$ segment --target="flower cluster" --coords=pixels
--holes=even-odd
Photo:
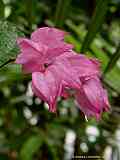
[[[23,72],[26,73],[32,73],[32,89],[35,95],[46,102],[49,106],[49,110],[52,112],[56,112],[56,106],[57,100],[59,96],[68,97],[70,89],[74,90],[74,96],[80,109],[84,112],[85,115],[89,117],[94,116],[99,119],[103,111],[107,111],[109,108],[109,104],[106,90],[102,86],[100,80],[100,64],[98,60],[89,58],[81,54],[79,54],[73,51],[73,45],[64,42],[64,37],[66,33],[60,30],[55,28],[44,27],[40,28],[33,32],[30,39],[23,38],[19,38],[17,41],[21,51],[16,60],[16,64],[22,64]]]

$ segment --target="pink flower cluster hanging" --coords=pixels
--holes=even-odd
[[[74,90],[74,96],[78,104],[79,108],[83,111],[85,115],[89,117],[94,116],[99,119],[103,111],[107,111],[109,108],[109,104],[106,90],[102,86],[100,79],[100,63],[95,59],[88,58],[85,56],[77,53],[72,50],[73,46],[70,44],[64,42],[64,37],[66,33],[60,30],[55,28],[44,27],[40,28],[33,32],[30,39],[23,38],[19,38],[17,42],[20,48],[21,52],[18,56],[16,60],[16,64],[22,64],[23,72],[26,73],[32,73],[32,88],[35,95],[46,102],[49,106],[49,110],[52,112],[56,112],[56,105],[58,97],[61,96],[65,97],[69,94],[69,90]]]

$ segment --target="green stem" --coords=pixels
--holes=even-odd
[[[58,0],[58,1],[56,9],[55,18],[55,23],[56,27],[63,27],[64,21],[68,14],[67,14],[69,6],[71,2],[71,0]]]
[[[112,56],[107,66],[104,71],[103,75],[104,75],[112,69],[116,64],[116,63],[120,57],[120,45],[119,43],[117,50],[116,51]]]
[[[4,1],[0,0],[0,18],[4,18],[4,7],[5,7],[3,2]]]
[[[93,15],[91,23],[88,29],[88,32],[84,40],[81,50],[81,52],[84,52],[88,50],[91,43],[95,37],[97,32],[101,29],[100,28],[102,25],[104,21],[104,19],[108,9],[109,0],[98,0],[96,6],[96,8]]]
[[[0,68],[1,68],[10,63],[15,61],[15,59],[11,59],[5,62],[5,63],[0,66]]]
[[[29,30],[31,33],[32,29],[33,17],[33,0],[26,0],[26,4],[25,2],[26,8],[26,16],[28,23]]]

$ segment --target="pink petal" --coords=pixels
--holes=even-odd
[[[81,85],[81,82],[75,70],[73,70],[67,59],[63,58],[59,58],[61,59],[57,59],[54,63],[53,65],[55,66],[57,74],[59,78],[60,80],[61,78],[62,84],[65,88],[66,87],[73,89],[80,89]]]
[[[30,61],[27,63],[22,65],[22,67],[23,73],[28,74],[26,73],[39,72],[44,72],[45,70],[45,66],[36,62],[32,61]]]
[[[81,90],[76,93],[76,98],[78,105],[81,110],[87,117],[91,117],[95,116],[97,120],[99,117],[100,119],[100,111],[95,108],[94,107],[89,101],[86,96],[84,92],[84,90]]]
[[[51,112],[55,112],[56,110],[56,103],[57,99],[60,94],[61,90],[61,85],[59,80],[57,78],[56,80],[56,75],[54,70],[51,70],[54,68],[52,68],[48,70],[44,73],[36,72],[32,73],[32,81],[33,91],[36,95],[37,96],[43,100],[47,103],[48,103],[49,107],[49,109]]]
[[[44,63],[45,59],[44,56],[47,50],[47,49],[48,48],[43,45],[41,45],[26,39],[21,38],[19,39],[18,40],[18,45],[19,45],[21,50],[21,54],[18,55],[15,62],[18,64],[23,64],[23,71],[26,73],[30,73],[34,71],[43,71],[44,67]]]
[[[32,33],[31,38],[34,41],[38,43],[41,43],[47,46],[48,48],[48,50],[45,56],[46,60],[47,61],[51,61],[57,57],[58,56],[62,54],[67,51],[71,50],[73,47],[73,45],[72,44],[68,44],[63,41],[64,39],[65,32],[62,31],[58,29],[45,27],[43,28],[41,28]]]
[[[77,91],[76,97],[77,101],[79,104],[82,111],[88,116],[96,116],[97,119],[100,118],[100,114],[105,110],[106,111],[108,107],[108,100],[107,95],[105,91],[102,87],[99,79],[97,78],[99,77],[94,77],[90,79],[84,81],[83,85],[82,90],[81,89],[78,93]]]
[[[35,52],[34,51],[40,52],[38,53],[42,55],[47,49],[48,48],[44,45],[40,43],[37,43],[31,40],[24,38],[18,38],[17,41],[17,43],[20,48],[22,53],[29,54],[33,52],[31,51]]]
[[[104,107],[104,111],[109,111],[110,109],[110,104],[109,103],[107,91],[104,89],[103,92],[104,98],[104,102],[105,106]]]
[[[66,52],[72,49],[74,47],[70,44],[68,44],[64,42],[60,42],[56,45],[55,43],[53,47],[54,48],[48,48],[48,50],[45,57],[47,59],[45,60],[50,60],[55,59],[55,58],[60,56],[61,55],[62,55]]]
[[[44,44],[49,45],[53,45],[53,42],[60,41],[64,40],[64,37],[66,33],[64,31],[54,28],[46,27],[42,27],[44,28],[40,28],[33,32],[31,36],[31,39],[36,42],[42,42]]]
[[[19,54],[16,60],[16,63],[20,64],[24,64],[23,69],[24,72],[26,73],[30,73],[36,70],[37,71],[41,71],[41,68],[43,68],[43,65],[46,64],[48,65],[52,63],[52,61],[56,59],[56,57],[60,56],[61,55],[66,51],[70,50],[74,47],[73,46],[64,42],[60,41],[55,41],[55,43],[52,42],[53,47],[51,48],[39,42],[34,42],[34,41],[23,38],[19,38],[17,41],[18,44],[21,50],[21,54]]]
[[[40,60],[40,57],[38,55],[34,55],[30,54],[31,55],[27,54],[28,55],[23,54],[19,54],[16,60],[17,65],[18,64],[22,64],[23,72],[26,73],[30,73],[39,71],[43,72],[45,69],[44,62],[43,64],[44,60],[44,58],[42,61],[42,57]]]
[[[74,70],[76,70],[77,74],[81,77],[96,75],[96,74],[99,75],[100,75],[100,68],[99,66],[101,65],[98,65],[98,62],[92,59],[92,60],[83,55],[77,54],[75,55],[73,55],[69,57],[68,58],[69,63],[70,63]]]
[[[92,78],[86,81],[83,85],[84,91],[86,95],[86,96],[91,104],[96,108],[102,110],[105,104],[104,103],[104,99],[103,88],[102,88],[100,80],[96,77],[94,78]]]

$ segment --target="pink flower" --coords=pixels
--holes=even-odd
[[[99,79],[100,75],[100,63],[94,59],[90,59],[83,55],[78,54],[72,51],[73,46],[64,42],[64,37],[66,33],[58,29],[45,27],[46,28],[41,28],[32,33],[31,40],[24,38],[18,39],[18,45],[20,46],[21,52],[16,59],[16,63],[22,64],[24,73],[32,73],[32,88],[35,95],[46,102],[49,106],[49,110],[52,112],[56,112],[56,106],[58,97],[61,96],[68,97],[69,93],[71,89],[75,91],[75,97],[78,103],[79,108],[89,117],[94,115],[98,120],[102,112],[108,110],[109,104],[106,90],[104,90]]]

